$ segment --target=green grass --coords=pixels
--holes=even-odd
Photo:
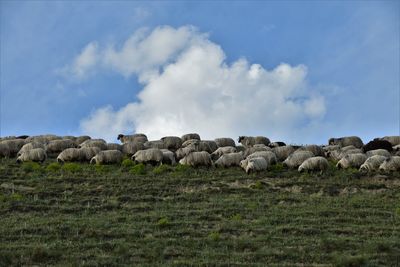
[[[400,266],[400,174],[366,176],[352,170],[337,170],[330,168],[325,174],[313,173],[303,175],[278,165],[265,172],[248,175],[239,168],[219,169],[194,168],[178,165],[174,167],[163,165],[157,167],[127,164],[102,166],[75,163],[60,165],[53,160],[49,160],[42,164],[16,164],[14,160],[0,159],[0,266],[99,266],[322,266]]]

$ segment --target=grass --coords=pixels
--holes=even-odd
[[[288,170],[279,164],[267,172],[247,175],[239,168],[219,169],[194,168],[178,165],[173,167],[165,165],[155,167],[125,162],[120,165],[59,164],[50,159],[43,164],[16,164],[14,160],[0,159],[0,266],[30,266],[34,265],[81,266],[246,266],[400,266],[400,174],[366,176],[352,170],[336,170],[332,167],[323,175],[316,173],[298,174],[296,170]]]

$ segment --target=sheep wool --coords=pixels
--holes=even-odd
[[[384,156],[388,158],[391,156],[391,153],[388,151],[384,149],[375,149],[377,150],[372,150],[368,151],[365,153],[368,158],[373,156],[375,155],[379,155]]]
[[[380,166],[387,158],[387,157],[380,155],[374,155],[372,156],[367,158],[367,160],[360,166],[359,171],[362,172],[370,172],[378,170]]]
[[[331,138],[328,140],[328,144],[331,145],[338,145],[341,147],[352,145],[357,148],[362,148],[363,146],[363,144],[362,139],[356,136],[348,136],[346,137],[335,138]]]
[[[211,158],[214,160],[216,160],[223,155],[226,154],[237,152],[236,147],[230,146],[226,146],[224,147],[220,147],[211,154]]]
[[[295,149],[294,147],[289,145],[290,146],[281,146],[272,148],[272,152],[274,152],[277,157],[278,161],[281,162],[285,160],[291,154],[295,151]]]
[[[163,154],[163,158],[162,163],[165,164],[176,165],[175,155],[174,152],[171,151],[166,149],[161,149],[161,151]]]
[[[392,146],[400,145],[400,136],[386,136],[380,139],[388,141],[392,144]]]
[[[28,143],[22,146],[22,147],[17,154],[17,156],[18,156],[27,151],[35,148],[41,148],[45,149],[45,145],[41,143],[37,142],[32,142]]]
[[[181,138],[182,142],[186,142],[185,141],[196,139],[194,140],[201,140],[200,135],[196,133],[187,133],[189,134],[184,134]]]
[[[384,172],[399,171],[400,171],[400,156],[392,156],[392,157],[387,159],[380,165],[379,170]]]
[[[127,142],[122,145],[122,150],[123,154],[130,156],[134,155],[137,151],[142,150],[146,149],[145,148],[144,144],[139,142]]]
[[[249,174],[253,172],[258,172],[262,171],[267,170],[269,165],[265,159],[266,158],[261,157],[257,157],[255,158],[247,159],[241,162],[241,166],[245,171],[248,175]]]
[[[103,150],[105,151],[101,151],[90,160],[90,163],[93,164],[106,164],[121,163],[123,156],[122,152],[118,150]]]
[[[292,154],[288,156],[288,158],[284,161],[283,162],[284,165],[290,168],[298,168],[305,160],[309,158],[314,157],[314,155],[312,152],[308,151],[297,151]]]
[[[231,138],[216,138],[215,140],[215,144],[216,143],[218,147],[225,147],[229,146],[233,147],[237,146],[235,145],[235,141]]]
[[[329,166],[329,164],[326,158],[319,156],[315,157],[312,157],[307,159],[299,166],[298,170],[299,172],[306,171],[320,171],[322,172],[327,170]]]
[[[180,164],[183,165],[189,165],[194,167],[201,166],[212,166],[212,162],[211,157],[209,153],[205,151],[200,151],[202,152],[193,152],[189,154],[179,161]]]
[[[158,164],[162,163],[163,158],[163,154],[160,149],[155,148],[151,148],[146,150],[141,150],[137,151],[132,157],[132,160],[139,163],[143,163]]]
[[[270,144],[270,140],[266,137],[262,136],[258,136],[254,137],[250,136],[239,136],[238,141],[240,143],[245,147],[248,148],[253,146],[256,144],[263,144],[266,146],[268,146]]]
[[[349,154],[342,158],[336,165],[336,167],[340,169],[341,168],[346,169],[351,167],[356,168],[360,168],[361,165],[367,160],[367,156],[365,154],[361,153],[357,153],[353,154]]]
[[[231,153],[222,155],[215,163],[215,166],[219,167],[223,167],[240,166],[240,162],[242,161],[244,157],[242,152],[238,152],[234,153]]]
[[[46,160],[47,156],[45,150],[42,148],[36,148],[29,150],[22,153],[17,159],[17,163],[31,161],[38,162],[42,162]]]
[[[313,153],[315,157],[316,156],[319,156],[324,157],[325,155],[325,153],[321,146],[315,145],[307,145],[298,149],[297,151],[309,151]]]

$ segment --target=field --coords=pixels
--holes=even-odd
[[[335,170],[333,165],[326,174],[300,174],[277,165],[270,171],[257,174],[246,175],[240,168],[222,169],[195,169],[178,166],[147,167],[124,161],[123,165],[101,166],[74,163],[61,165],[50,160],[43,164],[29,163],[18,165],[13,160],[1,159],[0,164],[0,266],[38,265],[79,266],[307,266],[400,266],[400,173],[385,175],[380,174],[362,175],[355,170]]]

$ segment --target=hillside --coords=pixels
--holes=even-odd
[[[192,266],[400,266],[400,174],[373,174],[366,177],[355,170],[335,170],[333,166],[324,174],[299,174],[276,164],[269,172],[247,175],[240,168],[220,169],[196,169],[180,166],[145,167],[124,161],[122,165],[99,166],[71,163],[60,165],[49,159],[44,164],[30,163],[16,164],[14,160],[0,159],[0,266],[23,265],[122,266],[161,266],[165,265]]]

